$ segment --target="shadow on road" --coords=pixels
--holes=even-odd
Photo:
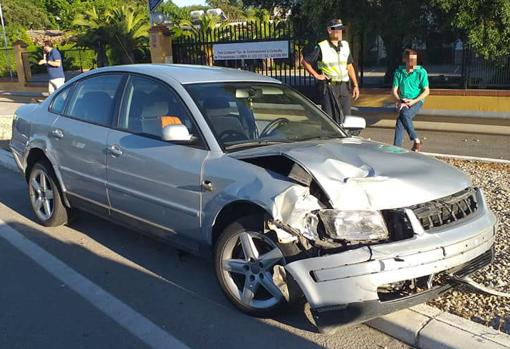
[[[271,348],[281,347],[320,348],[316,344],[294,333],[303,330],[307,333],[317,331],[305,316],[303,302],[292,306],[287,313],[269,322],[247,316],[239,312],[226,300],[217,284],[210,261],[188,255],[181,255],[173,248],[137,233],[85,213],[80,213],[80,217],[69,225],[75,232],[65,227],[43,228],[34,223],[28,200],[26,186],[21,178],[0,195],[0,202],[27,219],[11,219],[7,223],[50,253],[178,338],[191,347],[216,347]]]

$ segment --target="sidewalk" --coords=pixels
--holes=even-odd
[[[415,127],[421,130],[477,133],[510,136],[510,91],[496,90],[431,90],[431,94],[414,120]],[[389,89],[362,89],[360,97],[353,108],[353,115],[363,116],[369,126],[388,128],[394,128],[397,115]]]

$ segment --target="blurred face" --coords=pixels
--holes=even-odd
[[[50,46],[46,45],[44,46],[43,47],[44,52],[48,53],[50,52],[52,48]]]
[[[342,39],[343,30],[341,29],[333,28],[329,27],[327,31],[328,31],[329,36],[330,40],[335,41],[341,41]]]
[[[407,67],[413,69],[417,64],[417,55],[413,54],[411,54],[405,58],[405,60]]]

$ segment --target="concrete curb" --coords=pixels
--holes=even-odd
[[[422,154],[437,157],[448,158],[452,159],[465,160],[479,161],[484,162],[488,162],[506,164],[510,164],[510,160],[481,157],[466,156],[460,155],[443,154],[437,153],[422,152]]]
[[[0,115],[0,140],[7,140],[11,139],[12,133],[12,128],[13,116],[11,115]]]
[[[417,115],[440,116],[445,116],[455,118],[497,119],[510,120],[510,113],[506,112],[485,112],[473,110],[456,110],[434,109],[421,109]],[[360,113],[365,114],[396,114],[396,110],[394,106],[374,107],[363,107],[352,107],[352,109]]]
[[[510,349],[510,336],[504,333],[460,317],[423,304],[407,309],[396,312],[367,322],[367,325],[404,342],[414,347],[423,349],[456,348],[498,349]]]
[[[21,91],[0,91],[0,96],[9,96],[28,97],[47,97],[49,94],[46,92],[39,92]]]

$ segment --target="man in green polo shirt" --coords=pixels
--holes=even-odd
[[[413,120],[417,113],[423,105],[425,98],[430,94],[427,71],[422,67],[417,65],[417,52],[407,48],[404,52],[404,56],[403,60],[405,65],[397,68],[394,74],[392,95],[397,101],[396,106],[399,113],[396,124],[394,139],[394,145],[401,146],[403,141],[404,130],[407,132],[413,144],[412,150],[417,152],[421,151],[422,142],[418,137],[414,129]]]

